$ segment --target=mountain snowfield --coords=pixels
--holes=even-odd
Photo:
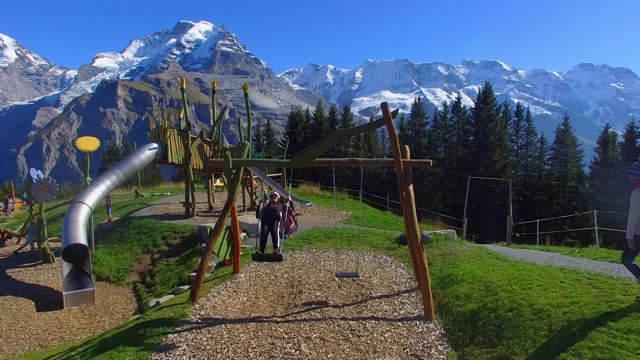
[[[279,75],[292,86],[317,92],[334,104],[350,103],[353,112],[365,117],[379,115],[379,103],[386,100],[392,108],[398,108],[403,112],[408,112],[414,99],[419,96],[425,98],[427,106],[442,108],[443,102],[450,103],[460,94],[466,106],[472,106],[480,88],[489,80],[499,99],[528,106],[537,120],[536,125],[549,135],[566,112],[571,116],[573,125],[586,142],[594,141],[598,131],[605,123],[610,122],[616,129],[622,131],[632,116],[638,118],[640,111],[640,77],[627,68],[613,68],[606,65],[579,64],[566,73],[546,70],[519,70],[508,64],[498,61],[487,61],[475,62],[467,59],[457,66],[441,63],[412,63],[407,60],[380,61],[366,60],[356,69],[340,69],[330,65],[322,66],[311,64],[303,68],[292,69]]]
[[[640,118],[640,78],[627,68],[613,68],[607,65],[579,64],[567,72],[538,69],[524,71],[504,62],[492,60],[479,61],[465,60],[459,65],[440,63],[413,63],[404,59],[381,61],[368,59],[355,69],[342,69],[329,65],[311,64],[276,75],[263,60],[256,57],[229,30],[206,21],[180,21],[171,30],[160,30],[150,35],[134,39],[120,52],[97,53],[90,62],[76,70],[59,67],[20,45],[16,40],[0,33],[0,131],[9,117],[24,134],[6,139],[0,133],[0,151],[18,153],[19,172],[35,160],[49,164],[42,168],[49,172],[63,154],[51,153],[52,149],[63,143],[60,129],[49,129],[46,133],[57,138],[46,139],[38,155],[28,148],[35,143],[31,136],[46,128],[69,122],[85,121],[91,109],[93,116],[105,116],[111,119],[128,118],[135,111],[118,108],[103,110],[101,106],[76,112],[72,108],[82,96],[95,93],[105,81],[142,81],[146,79],[157,85],[159,80],[153,77],[160,75],[169,79],[186,74],[194,80],[198,80],[203,94],[211,80],[220,80],[221,86],[233,89],[243,82],[252,81],[252,111],[270,110],[272,122],[281,129],[285,124],[284,114],[293,103],[314,107],[319,95],[340,108],[349,103],[353,112],[363,118],[380,115],[380,103],[385,101],[402,113],[408,113],[415,98],[423,97],[428,114],[445,103],[450,103],[460,94],[465,104],[471,108],[480,88],[489,81],[500,101],[519,102],[532,110],[536,127],[550,138],[565,112],[571,117],[572,123],[586,150],[585,163],[591,159],[593,146],[602,126],[608,122],[621,132],[632,117]],[[104,140],[142,138],[144,134],[133,136],[134,128],[123,124],[114,136]],[[72,145],[65,150],[70,163],[75,163]],[[81,133],[81,126],[77,123],[71,131]],[[64,117],[53,125],[52,119]],[[14,166],[8,162],[2,166]]]

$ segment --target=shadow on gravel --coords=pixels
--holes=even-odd
[[[22,252],[15,256],[11,255],[4,259],[2,266],[3,270],[0,274],[0,283],[3,285],[0,288],[0,296],[12,296],[27,299],[33,302],[37,312],[57,311],[63,308],[62,296],[61,292],[52,288],[43,285],[27,283],[16,279],[6,272],[6,268],[34,268],[40,265],[39,255],[36,253],[34,257],[31,257],[28,252]],[[59,261],[59,250],[55,252],[56,257],[56,261]]]
[[[604,313],[594,318],[577,320],[569,323],[554,334],[544,343],[537,348],[527,359],[531,360],[538,359],[550,359],[555,358],[562,354],[575,345],[579,343],[593,331],[606,325],[610,322],[616,322],[629,316],[630,314],[640,312],[640,304],[636,303],[614,311]]]

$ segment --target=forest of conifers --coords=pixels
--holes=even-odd
[[[397,119],[399,140],[410,147],[412,159],[432,159],[433,167],[413,170],[417,207],[431,212],[461,219],[465,210],[468,221],[467,232],[480,242],[504,242],[509,212],[509,182],[512,188],[513,223],[557,217],[561,218],[548,224],[556,230],[579,229],[593,226],[593,216],[565,216],[596,210],[615,215],[598,219],[600,227],[625,230],[630,190],[626,170],[640,155],[640,127],[632,117],[621,136],[607,122],[598,137],[594,156],[585,170],[584,153],[566,112],[555,130],[552,139],[535,128],[531,111],[518,103],[498,102],[490,83],[484,83],[471,108],[463,107],[461,94],[451,103],[445,103],[431,114],[427,115],[422,98],[415,98],[408,116],[402,115]],[[335,130],[356,125],[348,104],[339,110],[331,104],[327,112],[320,102],[313,111],[296,107],[290,110],[282,137],[278,139],[270,121],[256,123],[252,143],[255,152],[263,152],[266,158],[277,158],[286,152],[287,159]],[[374,133],[364,133],[338,144],[321,157],[355,158],[360,157],[391,157],[387,130],[383,128]],[[364,168],[362,191],[383,197],[398,198],[394,169],[378,168]],[[328,168],[296,169],[295,180],[306,180],[333,187],[334,173]],[[335,170],[335,187],[360,190],[360,168],[340,168]],[[593,232],[577,231],[559,231],[551,237],[553,243],[595,244]],[[624,237],[623,233],[607,232],[600,235],[600,246],[615,247]],[[518,236],[517,242],[527,243],[535,242],[533,236]],[[470,183],[466,209],[465,202],[469,177],[473,179]],[[513,232],[530,233],[526,226]],[[460,229],[461,223],[449,224]]]

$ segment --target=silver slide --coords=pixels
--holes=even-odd
[[[266,183],[272,188],[279,192],[281,196],[286,198],[290,195],[288,191],[282,187],[279,183],[272,179],[263,172],[257,168],[253,167],[247,168],[256,176]],[[291,195],[292,200],[299,203],[309,206],[313,205],[313,203],[309,201],[304,200]]]
[[[95,289],[93,279],[89,246],[87,236],[89,219],[96,208],[109,194],[131,177],[155,159],[161,157],[164,150],[163,146],[157,143],[150,143],[139,148],[101,175],[80,193],[71,204],[64,218],[62,228],[62,247],[61,254],[62,262],[61,267],[63,291],[63,307],[65,308],[95,303]]]

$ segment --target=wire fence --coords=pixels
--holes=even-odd
[[[463,220],[461,219],[422,208],[416,207],[419,222],[452,230],[462,231]],[[401,202],[391,199],[389,195],[385,197],[362,191],[362,201],[375,208],[392,212],[397,215],[402,216],[402,207]],[[333,191],[332,187],[319,184],[304,180],[294,180],[293,182],[298,186],[304,184],[317,187],[324,191]],[[359,190],[344,188],[337,188],[337,191],[347,194],[350,198],[359,199]]]
[[[511,241],[516,243],[541,245],[545,244],[549,245],[561,243],[565,245],[608,247],[616,247],[624,236],[619,235],[626,232],[626,220],[628,212],[597,210],[593,210],[585,212],[554,217],[537,219],[513,223],[511,229]],[[417,207],[418,218],[420,222],[446,229],[452,229],[457,231],[461,234],[464,223],[463,219]],[[362,201],[375,208],[388,211],[402,216],[401,202],[392,199],[388,196],[382,196],[362,191]],[[305,184],[319,188],[324,191],[333,191],[333,188],[304,180],[294,180],[295,185]],[[355,199],[359,198],[359,190],[344,188],[338,188],[337,190]],[[473,237],[472,233],[467,235]]]
[[[626,232],[626,220],[628,212],[597,210],[586,211],[586,212],[519,222],[513,224],[513,235],[516,239],[521,238],[523,243],[532,243],[531,239],[535,238],[535,244],[539,246],[543,241],[547,246],[559,242],[566,243],[575,242],[582,246],[612,247],[618,245],[623,237],[619,235]]]

